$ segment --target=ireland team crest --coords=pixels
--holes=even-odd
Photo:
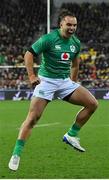
[[[76,50],[76,48],[73,44],[72,46],[71,44],[70,49],[74,54]]]
[[[69,60],[70,56],[70,54],[68,53],[62,53],[61,56],[61,60]]]

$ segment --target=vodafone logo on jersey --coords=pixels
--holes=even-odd
[[[69,60],[70,56],[70,54],[68,53],[62,53],[61,56],[61,60]]]

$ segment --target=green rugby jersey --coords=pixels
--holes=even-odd
[[[39,69],[38,74],[45,77],[54,78],[66,78],[70,76],[70,67],[72,60],[79,56],[80,48],[80,42],[78,38],[74,35],[68,39],[63,38],[60,34],[60,30],[58,29],[57,29],[48,34],[44,35],[32,45],[32,48],[36,54],[38,54],[42,53],[42,59],[41,64]]]

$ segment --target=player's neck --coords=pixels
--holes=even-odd
[[[64,31],[63,32],[61,28],[59,31],[60,32],[60,36],[64,39],[68,40],[71,36],[68,36]]]

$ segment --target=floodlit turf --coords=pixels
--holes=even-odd
[[[27,179],[29,178],[42,179],[62,179],[66,178],[73,179],[80,178],[87,179],[91,178],[102,179],[109,179],[109,101],[99,100],[99,108],[89,121],[80,132],[81,143],[84,148],[86,148],[86,153],[81,153],[76,151],[68,145],[62,142],[62,138],[64,134],[70,127],[77,112],[81,107],[72,105],[64,102],[58,101],[51,102],[47,107],[43,115],[38,124],[38,127],[33,129],[32,135],[27,142],[21,157],[21,161],[19,169],[17,172],[13,172],[8,169],[8,162],[11,156],[12,151],[17,137],[19,127],[23,121],[26,116],[29,106],[29,101],[21,101],[17,102],[11,101],[1,101],[0,104],[0,179],[15,179],[23,178]]]

